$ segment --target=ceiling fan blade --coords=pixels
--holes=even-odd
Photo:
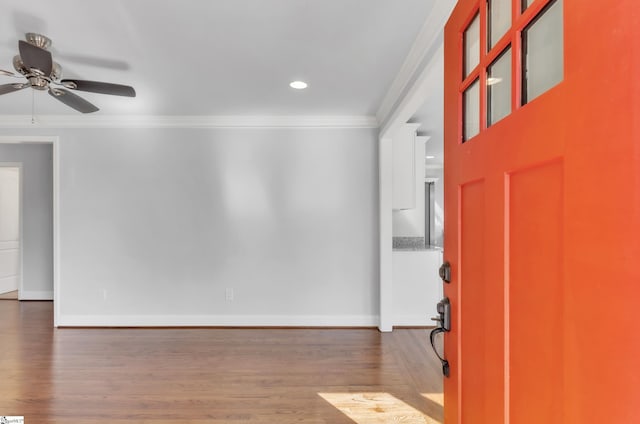
[[[67,88],[81,91],[129,97],[135,97],[136,93],[134,88],[130,86],[95,81],[81,80],[66,79],[59,82]]]
[[[99,110],[97,107],[84,99],[67,90],[63,89],[55,88],[49,88],[49,94],[66,105],[82,113],[90,113],[95,112]]]
[[[27,68],[40,70],[45,76],[49,76],[51,74],[53,67],[53,62],[51,53],[48,51],[33,45],[25,41],[21,40],[19,42],[19,51],[22,61]]]
[[[21,90],[29,86],[29,84],[3,84],[5,85],[0,85],[0,95],[2,95],[10,93]]]
[[[0,75],[7,76],[14,76],[16,75],[12,72],[1,69],[0,70]]]

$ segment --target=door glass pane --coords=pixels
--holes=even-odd
[[[493,47],[511,26],[512,0],[489,0],[488,4],[489,12],[488,19],[489,17],[489,31],[488,36],[489,50]]]
[[[510,46],[487,68],[487,100],[488,104],[487,115],[487,125],[490,126],[511,113],[511,86],[512,74],[511,61],[512,55]]]
[[[478,65],[480,56],[480,23],[479,14],[476,15],[471,23],[464,33],[464,77],[468,76],[474,68]]]
[[[563,0],[556,0],[548,6],[523,30],[522,35],[523,50],[522,55],[522,104],[527,103],[557,84],[563,79]]]
[[[533,0],[521,0],[522,4],[522,12],[523,12],[535,1]]]
[[[479,81],[477,80],[472,84],[471,84],[463,94],[464,112],[464,116],[463,141],[466,141],[479,133],[480,111],[480,98]]]

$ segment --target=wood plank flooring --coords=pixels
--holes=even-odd
[[[18,298],[18,291],[16,290],[14,291],[4,293],[0,293],[0,300],[17,300]]]
[[[103,423],[147,423],[151,424],[188,423],[351,423],[439,423],[442,419],[442,381],[439,364],[428,347],[427,330],[399,330],[383,334],[373,329],[53,329],[52,324],[52,302],[0,302],[0,415],[24,415],[26,423],[94,424]]]

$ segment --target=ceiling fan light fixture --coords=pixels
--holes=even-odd
[[[300,90],[304,89],[308,87],[308,85],[306,82],[297,80],[295,81],[293,81],[289,84],[292,88]]]
[[[56,62],[53,62],[53,66],[50,78],[52,81],[56,81],[60,79],[62,75],[62,69],[60,65]]]
[[[51,39],[41,34],[33,33],[26,33],[25,36],[26,41],[31,44],[42,49],[48,49],[52,43]]]

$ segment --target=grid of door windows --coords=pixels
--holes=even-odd
[[[462,73],[460,92],[463,105],[462,142],[466,141],[508,116],[512,111],[526,104],[562,81],[564,69],[563,60],[563,0],[483,0],[462,32]]]

